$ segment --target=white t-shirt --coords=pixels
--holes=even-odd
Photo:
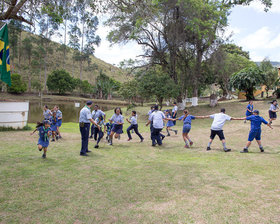
[[[210,115],[210,118],[214,119],[213,124],[212,122],[211,130],[213,130],[217,131],[222,130],[225,123],[227,121],[231,120],[231,117],[221,112],[222,113],[218,113],[216,114]]]
[[[164,113],[161,111],[155,111],[150,115],[149,120],[153,122],[153,127],[157,129],[162,129],[163,127],[163,120],[165,117]]]
[[[177,113],[178,109],[178,106],[175,105],[172,110],[173,114],[176,110]]]

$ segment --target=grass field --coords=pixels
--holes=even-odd
[[[113,148],[102,142],[99,149],[93,149],[94,142],[90,139],[90,157],[79,157],[80,143],[80,136],[77,124],[71,123],[63,124],[62,131],[64,137],[61,141],[50,144],[47,159],[43,160],[36,146],[37,136],[30,136],[28,132],[0,132],[0,223],[125,223],[244,223],[249,224],[262,223],[280,223],[280,171],[279,120],[273,123],[273,131],[263,125],[263,145],[266,153],[260,153],[254,141],[247,155],[239,153],[246,143],[250,124],[242,121],[234,121],[226,123],[224,130],[228,146],[233,151],[229,153],[223,153],[220,141],[216,138],[212,146],[213,151],[207,152],[206,148],[210,132],[211,119],[194,120],[190,134],[195,144],[191,149],[185,149],[181,136],[182,123],[178,122],[179,135],[166,138],[162,147],[153,148],[149,139],[148,128],[144,126],[145,116],[148,108],[135,108],[139,112],[140,122],[140,131],[144,133],[145,141],[141,144],[134,133],[132,142],[127,142],[127,136],[123,134],[120,141],[116,141]],[[244,115],[247,102],[226,102],[221,104],[216,108],[210,108],[206,106],[199,106],[190,110],[193,115],[202,115],[218,112],[221,107],[225,107],[229,115],[239,117]],[[261,115],[267,119],[268,101],[256,101],[254,106],[261,111]]]

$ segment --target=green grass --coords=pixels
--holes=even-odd
[[[149,139],[148,127],[144,126],[146,113],[148,108],[136,108],[139,114],[140,129],[146,139],[142,144],[133,133],[133,141],[128,143],[125,135],[111,147],[103,141],[99,150],[93,149],[94,141],[90,140],[90,148],[93,152],[86,158],[79,156],[80,144],[80,137],[77,124],[67,123],[62,125],[63,140],[50,144],[46,160],[41,159],[41,154],[36,148],[37,136],[30,136],[28,132],[0,132],[0,223],[139,223],[279,223],[280,218],[279,209],[280,195],[279,188],[280,182],[279,121],[274,122],[274,131],[263,126],[263,144],[265,148],[265,153],[259,153],[256,143],[252,144],[249,154],[244,155],[239,153],[246,142],[250,123],[245,124],[241,121],[228,122],[224,129],[228,146],[232,148],[232,153],[222,153],[221,144],[216,138],[213,144],[213,150],[209,152],[205,151],[210,132],[211,120],[194,120],[190,135],[195,143],[192,149],[185,149],[180,135],[167,138],[162,147],[153,148]],[[217,111],[222,107],[226,107],[229,115],[243,117],[247,102],[222,103],[215,109],[204,106],[190,109],[192,114],[196,115],[209,114]],[[259,109],[262,115],[267,118],[268,103],[259,101],[255,103],[255,107]],[[179,121],[177,126],[181,131],[182,125]],[[126,116],[131,113],[124,110]],[[108,117],[113,113],[109,111]]]

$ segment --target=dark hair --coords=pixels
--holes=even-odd
[[[101,116],[103,115],[99,116],[100,121],[104,120],[103,119],[103,116]]]
[[[160,109],[159,108],[158,105],[155,105],[154,108],[156,110]]]
[[[120,107],[116,107],[114,110],[115,114],[118,108],[120,111],[121,116],[122,115],[122,111]]]
[[[277,102],[277,100],[274,100],[270,103],[273,104],[275,102]]]
[[[94,106],[99,108],[99,107],[96,103]]]
[[[184,111],[185,114],[189,114],[189,112],[186,108]]]
[[[223,113],[225,113],[226,109],[225,111],[225,108],[222,108],[221,111]]]
[[[136,111],[132,111],[132,113],[136,115]]]
[[[176,105],[177,103],[176,102],[172,103]]]
[[[151,105],[151,109],[154,109],[156,107],[152,106]]]
[[[47,109],[48,109],[48,106],[46,105],[43,106]],[[38,123],[38,122],[37,121],[37,123]]]
[[[45,125],[44,124],[43,122],[42,122],[37,122],[36,128],[38,128]]]

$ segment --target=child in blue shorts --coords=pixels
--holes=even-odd
[[[254,109],[253,105],[253,101],[251,100],[250,100],[248,105],[247,106],[245,115],[247,116],[245,117],[251,116],[253,113],[253,107]],[[243,122],[246,123],[246,120]]]
[[[183,134],[182,132],[183,139],[185,143],[185,148],[188,148],[193,145],[193,141],[190,139],[189,135],[190,129],[191,131],[191,126],[192,120],[196,119],[200,119],[209,118],[209,116],[196,116],[190,115],[188,110],[184,110],[184,115],[183,115],[176,120],[183,120],[184,125],[183,126]]]
[[[239,152],[244,153],[248,153],[248,149],[254,139],[256,139],[257,142],[259,146],[260,151],[263,152],[264,152],[263,146],[261,144],[261,124],[263,123],[270,127],[272,130],[271,124],[268,123],[263,117],[259,116],[259,112],[258,110],[254,110],[252,115],[248,117],[247,117],[243,119],[250,120],[251,122],[251,129],[249,133],[248,141],[245,147],[242,151]]]
[[[36,128],[31,135],[33,135],[37,130],[39,133],[38,146],[38,150],[41,151],[43,150],[44,152],[42,156],[42,158],[46,158],[47,149],[49,145],[49,137],[51,136],[50,121],[46,120],[44,120],[43,123],[37,122],[37,124]]]
[[[56,113],[54,110],[52,116],[51,120],[51,124],[50,128],[52,132],[52,140],[50,141],[54,142],[57,135],[57,122]]]
[[[168,134],[166,135],[169,136],[170,136],[170,132],[168,131],[173,131],[177,136],[177,132],[179,131],[171,129],[171,126],[172,128],[175,124],[174,125],[174,120],[167,120],[166,126],[166,130]],[[166,110],[165,113],[166,118],[169,119],[173,119],[173,118],[170,111],[168,110]]]
[[[110,136],[109,138],[113,125],[111,122],[107,122],[105,125],[106,132],[107,134],[106,139],[109,143],[110,138]]]

